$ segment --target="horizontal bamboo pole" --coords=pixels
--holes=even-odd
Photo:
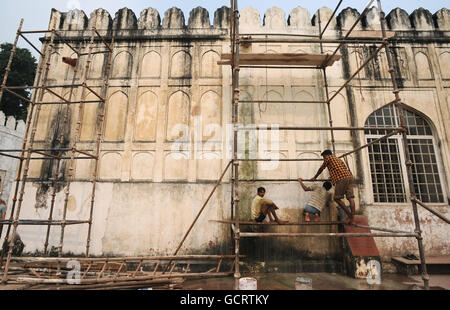
[[[403,128],[395,127],[338,127],[291,127],[281,126],[277,127],[256,125],[258,126],[238,126],[234,128],[237,130],[242,130],[240,131],[248,130],[246,131],[255,130],[338,130],[342,131],[347,130],[353,130],[357,131],[366,130],[392,131],[403,131]]]
[[[54,31],[52,30],[35,30],[31,31],[20,31],[20,34],[30,34],[45,33],[50,33]]]
[[[322,67],[316,66],[285,66],[265,65],[240,65],[239,68],[261,69],[300,69],[315,70],[322,69]]]
[[[104,101],[98,100],[91,100],[89,101],[72,101],[64,102],[64,104],[73,104],[88,103],[99,103]],[[38,102],[38,104],[49,105],[63,104],[62,102]]]
[[[298,179],[239,179],[239,182],[298,182]],[[323,182],[330,181],[330,179],[318,179],[314,180],[308,179],[303,179],[303,181],[308,182]]]
[[[269,39],[271,38],[265,39],[260,39],[240,38],[238,41],[241,43],[299,43],[320,44],[324,44],[357,43],[361,42],[367,44],[382,44],[385,42],[381,39],[378,40],[370,39],[365,40],[364,38],[352,39],[351,38],[347,39]]]
[[[354,224],[346,224],[346,225],[354,227],[366,229],[380,231],[395,233],[410,233],[412,232],[398,230],[383,228],[369,226]]]
[[[0,221],[0,224],[12,224],[17,223],[20,225],[69,225],[82,224],[89,223],[89,221],[83,220],[71,220],[61,221],[55,220],[57,221],[41,220],[20,220],[16,221],[12,220],[2,220],[4,221]]]
[[[239,100],[239,103],[327,103],[327,101],[301,101],[289,100],[285,101],[269,100]]]
[[[84,85],[82,84],[57,84],[59,85],[54,85],[36,86],[31,86],[33,85],[27,86],[29,85],[23,86],[7,86],[7,88],[12,89],[41,89],[46,88],[44,89],[59,88],[78,87],[80,87]]]
[[[278,36],[297,37],[302,37],[315,38],[319,38],[319,35],[313,35],[301,34],[283,33],[241,33],[238,35],[243,36]]]
[[[79,261],[80,263],[91,262],[105,262],[106,260],[109,262],[120,262],[125,260],[127,263],[134,262],[144,261],[171,260],[193,260],[224,259],[234,259],[235,255],[172,255],[170,256],[147,256],[113,257],[95,257],[91,258],[81,257],[63,257],[59,258],[49,257],[16,257],[12,260],[19,262],[34,262],[57,263],[67,263],[68,261],[75,260]],[[245,258],[245,255],[240,255],[240,257]]]
[[[312,161],[322,161],[324,160],[319,158],[315,159],[306,159],[300,158],[302,159],[235,159],[235,161],[239,161],[243,162],[248,161],[252,162],[253,161],[259,161],[266,162],[264,161],[273,162],[271,161],[276,162],[278,161],[283,162],[293,162]]]
[[[298,182],[298,179],[239,179],[239,182]],[[308,182],[321,182],[330,181],[330,179],[318,179],[314,180],[308,179],[303,179],[303,181]]]
[[[242,225],[262,225],[267,226],[265,225],[274,226],[305,226],[326,225],[336,225],[345,224],[342,222],[333,221],[315,222],[293,223],[287,223],[281,224],[265,222],[240,221],[239,224]],[[209,220],[210,222],[214,222],[226,224],[234,224],[235,222],[236,221],[226,220]]]

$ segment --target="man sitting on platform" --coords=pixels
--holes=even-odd
[[[267,214],[271,223],[285,224],[289,222],[280,220],[276,214],[275,210],[279,209],[272,200],[263,198],[266,191],[264,187],[259,187],[257,190],[257,194],[253,200],[251,206],[252,218],[257,222],[262,222],[266,218]]]
[[[331,182],[327,181],[323,183],[323,185],[314,184],[310,187],[304,185],[302,178],[297,178],[304,191],[312,191],[312,194],[304,210],[305,222],[311,222],[309,215],[314,215],[315,219],[315,223],[320,221],[320,215],[323,208],[326,207],[331,198],[331,194],[330,190],[332,186]]]

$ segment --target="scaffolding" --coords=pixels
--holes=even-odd
[[[79,270],[82,275],[77,288],[131,288],[154,285],[178,285],[169,279],[234,275],[236,290],[240,276],[239,261],[246,256],[240,255],[240,238],[256,237],[413,237],[417,239],[421,263],[422,277],[426,290],[429,286],[417,205],[419,205],[448,223],[448,219],[419,201],[415,193],[406,135],[406,127],[389,42],[390,33],[386,31],[386,22],[380,0],[377,1],[381,25],[381,36],[372,35],[363,42],[377,45],[376,49],[334,94],[330,97],[326,68],[340,59],[339,51],[343,46],[357,42],[352,32],[366,14],[375,0],[371,0],[360,16],[344,36],[338,39],[328,39],[323,36],[343,1],[339,3],[323,29],[319,14],[319,35],[283,34],[240,34],[238,0],[230,0],[230,31],[231,53],[223,55],[219,64],[232,66],[232,80],[233,159],[228,162],[220,177],[172,256],[119,257],[113,258],[103,257],[90,259],[90,244],[99,162],[112,57],[114,50],[114,33],[103,37],[94,26],[91,30],[89,43],[85,46],[81,43],[76,48],[65,38],[63,30],[57,30],[54,21],[51,30],[37,31],[22,31],[23,19],[20,23],[0,89],[0,101],[5,91],[30,104],[24,139],[20,150],[0,150],[0,155],[19,159],[11,210],[10,218],[0,223],[8,225],[0,262],[3,273],[1,283],[7,283],[10,275],[14,277],[13,281],[25,283],[29,286],[53,285],[59,288],[69,288],[63,278],[68,274],[67,265],[72,259],[63,257],[64,233],[67,225],[88,224],[85,258],[73,258],[80,263]],[[378,142],[400,133],[404,142],[404,153],[410,189],[415,228],[414,232],[357,225],[352,226],[378,231],[374,233],[263,233],[240,232],[240,225],[267,225],[262,223],[240,221],[239,196],[239,184],[248,181],[284,182],[295,181],[290,179],[257,179],[247,180],[239,178],[239,163],[245,161],[273,161],[269,159],[238,159],[238,132],[252,130],[286,130],[305,131],[309,130],[330,131],[333,154],[336,154],[334,131],[363,131],[367,129],[385,131],[385,135],[338,157],[344,158]],[[326,104],[329,121],[328,127],[297,127],[244,126],[238,125],[239,105],[243,103],[258,103],[262,101],[240,100],[239,72],[243,68],[288,69],[314,69],[322,72],[326,100],[308,101],[263,101],[269,103],[291,103],[298,104],[309,103]],[[384,48],[386,54],[395,99],[391,103],[399,109],[400,127],[334,127],[330,107],[333,100]],[[180,249],[216,190],[229,170],[231,170],[231,220],[218,220],[214,222],[231,225],[234,248],[234,255],[177,255]],[[22,219],[20,214],[24,198],[26,182],[34,182],[28,177],[31,160],[56,160],[56,168],[50,180],[52,188],[49,219]],[[62,105],[65,109],[62,128],[70,126],[71,121],[70,109],[72,105],[78,105],[75,121],[75,133],[70,140],[70,147],[48,148],[34,147],[40,112],[43,105]],[[52,226],[61,226],[57,258],[46,257],[18,259],[12,258],[13,238],[19,225],[47,225],[43,254],[48,255],[49,238]],[[84,220],[67,220],[67,211],[71,183],[75,178],[75,160],[94,160],[89,218]],[[20,36],[41,55],[34,86],[6,86],[8,76]],[[52,53],[57,43],[66,44],[77,56],[71,84],[49,85],[48,80]],[[240,44],[257,42],[298,43],[319,44],[321,54],[276,54],[268,56],[263,54],[240,54]],[[91,103],[100,103],[95,150],[80,149],[77,144],[79,140],[84,106]],[[108,66],[102,72],[102,88],[99,95],[87,81],[93,54],[106,53]],[[62,219],[55,219],[53,213],[56,201],[56,189],[59,182],[65,182],[63,213]],[[218,260],[217,265],[205,272],[190,273],[191,261]],[[25,34],[45,33],[42,51],[38,50],[25,36]],[[61,181],[58,176],[62,166],[62,160],[69,160],[68,176]],[[87,59],[81,83],[75,83],[82,59],[85,55]],[[284,225],[342,225],[344,222],[322,222],[318,223],[290,223]],[[30,100],[16,93],[17,88],[33,90]],[[323,44],[338,44],[333,54],[324,54]],[[225,259],[233,259],[228,272],[219,272]],[[59,95],[54,88],[69,88],[69,99]],[[277,161],[296,162],[318,161],[318,159],[277,159]],[[60,100],[43,102],[45,92],[51,94]],[[14,275],[15,270],[30,272],[32,278]],[[92,51],[98,41],[107,48],[102,51]],[[76,89],[81,89],[81,100],[72,100]],[[64,130],[61,130],[59,138],[60,146],[64,140]],[[89,94],[93,95],[99,100],[86,100]],[[147,271],[150,264],[153,270]],[[7,251],[5,264],[3,258]]]
[[[35,31],[22,31],[23,18],[19,25],[0,89],[0,102],[5,91],[30,104],[26,122],[26,127],[21,149],[0,149],[0,156],[19,159],[9,219],[0,222],[8,225],[2,248],[0,262],[1,284],[21,284],[23,289],[130,289],[144,287],[151,287],[162,289],[180,288],[185,278],[217,277],[233,275],[235,255],[185,255],[159,256],[117,257],[90,257],[91,236],[102,139],[106,108],[108,103],[108,90],[115,39],[114,31],[103,36],[95,26],[97,17],[95,17],[87,44],[83,44],[83,39],[76,48],[71,43],[70,37],[66,36],[66,30],[57,30],[55,20],[49,30]],[[67,213],[71,184],[75,179],[75,164],[76,160],[94,160],[91,182],[88,219],[78,220],[67,219]],[[16,50],[19,38],[23,38],[41,56],[33,86],[7,86],[7,81]],[[52,188],[49,215],[48,219],[22,219],[21,212],[27,182],[38,182],[49,183]],[[43,257],[13,257],[14,239],[19,225],[47,226],[44,246]],[[56,134],[60,147],[35,147],[36,135],[42,105],[58,105],[65,108],[62,121],[58,119]],[[49,73],[51,69],[51,57],[58,43],[64,45],[76,54],[77,59],[63,57],[62,61],[73,67],[73,75],[70,84],[60,84],[56,85],[49,83]],[[85,251],[85,257],[63,257],[63,252],[65,229],[69,225],[88,224]],[[81,149],[77,144],[80,139],[84,107],[95,102],[100,105],[97,120],[97,132],[93,150]],[[49,180],[36,180],[29,177],[30,164],[33,159],[38,161],[49,160],[56,161],[55,167]],[[93,55],[101,53],[106,54],[106,69],[102,70],[100,79],[101,87],[100,93],[94,90],[95,86],[88,83]],[[51,257],[48,249],[51,230],[51,226],[61,226],[57,251],[57,258]],[[55,219],[54,212],[56,204],[57,185],[64,183],[64,201],[62,207],[62,219]],[[42,50],[33,45],[26,36],[28,34],[44,34]],[[64,130],[70,126],[72,121],[75,125],[75,130],[68,140],[69,147],[62,147],[64,141]],[[25,98],[14,91],[23,89],[32,90],[31,99]],[[70,90],[67,98],[56,93],[58,88]],[[62,160],[66,160],[67,177],[59,177],[63,167]],[[47,93],[53,95],[58,101],[45,101],[43,96]],[[81,88],[81,100],[74,100],[74,93]],[[202,271],[202,265],[210,266],[213,261],[217,261],[215,267]],[[70,115],[72,105],[77,106],[75,116]],[[82,57],[86,58],[84,72],[80,67],[82,63]],[[76,275],[71,275],[71,267],[75,267]],[[97,100],[87,100],[91,93]],[[231,270],[221,272],[228,264]],[[96,51],[98,44],[104,47]],[[81,82],[76,83],[78,77]]]
[[[44,255],[48,254],[48,249],[51,227],[57,225],[61,226],[58,250],[58,256],[61,257],[63,250],[65,229],[67,225],[88,224],[85,256],[89,256],[90,244],[98,169],[99,158],[105,109],[107,104],[107,95],[114,42],[114,36],[107,43],[94,26],[92,29],[89,42],[85,47],[82,43],[77,47],[73,47],[56,28],[56,20],[49,30],[37,31],[22,31],[23,18],[20,23],[5,72],[0,91],[0,101],[5,91],[29,103],[29,107],[22,149],[18,150],[1,150],[0,155],[15,158],[19,160],[16,176],[14,192],[9,220],[2,221],[1,224],[8,224],[6,235],[3,245],[0,263],[3,265],[3,259],[8,249],[2,280],[2,284],[6,282],[14,244],[12,236],[16,235],[18,225],[47,225],[44,247]],[[30,162],[34,160],[56,160],[56,168],[50,179],[52,188],[49,216],[48,220],[36,219],[21,219],[20,214],[24,198],[26,182],[33,182],[29,177]],[[94,160],[93,169],[89,217],[85,220],[67,220],[67,213],[70,191],[70,186],[75,177],[75,161],[83,159]],[[61,130],[57,128],[56,133],[59,145],[64,145],[64,128],[71,126],[71,105],[78,105],[73,121],[75,122],[75,132],[68,141],[69,147],[43,148],[34,148],[37,128],[41,111],[43,105],[61,105],[64,110]],[[8,76],[14,56],[19,37],[21,37],[35,49],[41,56],[35,81],[33,86],[6,86]],[[77,56],[73,64],[73,76],[70,84],[58,85],[49,85],[49,75],[51,64],[51,57],[58,43],[62,43],[69,47]],[[97,135],[94,150],[82,150],[76,145],[79,141],[84,104],[98,103],[101,111],[97,120]],[[101,40],[106,48],[107,67],[103,74],[101,94],[97,93],[88,83],[88,76],[92,60],[94,44],[96,38]],[[65,183],[63,210],[62,219],[54,220],[54,214],[57,186],[61,182]],[[38,49],[27,39],[26,34],[44,34],[42,52]],[[59,174],[62,167],[61,160],[67,160],[68,174],[63,180],[59,180]],[[16,89],[26,89],[32,91],[31,99],[24,98],[16,93]],[[46,93],[58,98],[58,102],[47,102],[42,99]],[[69,89],[68,98],[60,95],[53,89],[57,88]],[[75,92],[81,88],[81,100],[73,100]],[[86,100],[90,93],[96,96],[99,100]],[[75,83],[78,76],[78,71],[82,71],[81,83]],[[83,55],[86,59],[83,73],[81,66]],[[18,152],[20,155],[10,155]],[[32,156],[36,154],[41,156]]]
[[[429,289],[429,278],[427,271],[417,205],[423,207],[448,223],[448,219],[425,205],[416,198],[412,173],[412,163],[410,159],[406,134],[406,124],[403,113],[403,104],[400,97],[390,46],[389,38],[393,34],[387,31],[385,16],[381,4],[381,0],[377,0],[377,7],[380,17],[381,33],[372,33],[369,39],[364,39],[364,43],[376,45],[376,50],[369,56],[332,96],[330,96],[327,74],[327,67],[340,58],[337,53],[343,46],[358,43],[358,34],[353,36],[352,32],[368,12],[375,0],[371,0],[349,30],[340,39],[328,39],[324,37],[326,31],[343,1],[339,1],[335,9],[322,30],[319,10],[318,15],[319,34],[315,35],[259,33],[250,33],[240,34],[238,0],[230,0],[231,9],[230,13],[231,17],[230,30],[231,54],[222,55],[221,65],[231,65],[232,75],[232,119],[234,131],[233,140],[233,161],[231,195],[231,209],[232,219],[218,222],[225,224],[231,224],[233,235],[236,259],[235,274],[235,288],[238,289],[240,274],[239,266],[240,244],[240,238],[257,237],[404,237],[413,237],[417,239],[418,249],[420,254],[422,277],[425,289]],[[291,180],[264,179],[258,180],[243,180],[239,178],[239,163],[243,161],[270,161],[270,159],[238,159],[238,132],[242,130],[324,130],[330,132],[333,155],[336,154],[334,133],[338,130],[355,131],[374,129],[385,132],[384,136],[344,154],[338,157],[344,158],[362,149],[396,134],[401,134],[404,144],[404,153],[411,197],[415,228],[413,232],[366,226],[352,225],[358,227],[381,231],[376,233],[269,233],[241,232],[240,225],[244,224],[253,225],[260,225],[254,222],[240,222],[240,215],[239,183],[245,181],[295,181]],[[295,127],[243,126],[238,125],[239,105],[243,103],[256,103],[262,101],[240,100],[240,86],[239,82],[240,71],[244,68],[286,69],[315,69],[322,72],[325,100],[320,101],[265,101],[263,102],[300,104],[307,103],[327,104],[327,108],[329,123],[329,127]],[[400,127],[333,127],[331,108],[332,101],[383,49],[386,54],[394,97],[394,101],[387,103],[395,105],[399,109]],[[319,45],[321,54],[281,54],[271,53],[268,57],[260,54],[240,53],[240,45],[252,43],[306,43]],[[337,44],[336,48],[332,54],[324,54],[324,44]],[[310,161],[313,159],[276,159],[280,161]],[[322,225],[330,225],[343,224],[339,222],[329,222]],[[294,223],[293,225],[306,225],[303,223]]]

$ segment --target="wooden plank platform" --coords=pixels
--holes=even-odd
[[[421,273],[421,259],[414,260],[410,260],[403,257],[392,257],[392,261],[396,267],[398,273],[406,275],[416,275]],[[427,273],[432,274],[450,274],[450,256],[443,256],[439,257],[425,257],[425,260],[427,268]]]
[[[348,243],[353,256],[379,256],[379,252],[376,245],[375,240],[371,237],[347,237]],[[371,233],[371,229],[362,228],[346,225],[344,227],[344,232],[349,233]],[[355,215],[354,222],[355,220],[355,224],[365,226],[369,226],[367,220],[364,216]]]
[[[292,66],[310,66],[321,67],[332,66],[337,61],[341,59],[341,55],[336,55],[332,56],[327,54],[317,54],[295,53],[275,53],[271,54],[261,53],[241,53],[239,56],[239,65],[265,65],[269,66],[273,65]],[[217,62],[220,65],[231,65],[231,53],[225,53],[221,55],[221,60]]]
[[[450,265],[450,256],[444,256],[442,257],[425,257],[426,265]],[[421,264],[421,260],[420,259],[416,260],[410,260],[403,257],[392,257],[392,260],[401,263],[408,265],[417,265]]]

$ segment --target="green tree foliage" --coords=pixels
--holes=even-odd
[[[22,48],[17,48],[11,66],[11,70],[9,73],[6,85],[9,86],[28,86],[33,85],[37,66],[37,62],[28,49]],[[12,115],[18,120],[21,119],[25,120],[27,115],[28,102],[25,101],[5,91],[1,102],[0,103],[0,110],[4,112],[7,116]],[[13,45],[9,43],[2,43],[0,46],[0,84],[3,79],[5,71],[11,52]],[[27,90],[16,90],[13,91],[26,98],[30,98],[31,91]]]

